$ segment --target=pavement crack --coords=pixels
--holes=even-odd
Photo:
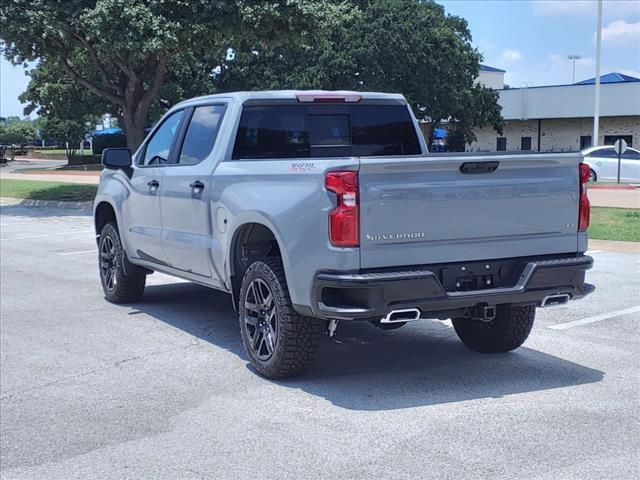
[[[39,385],[31,387],[15,392],[11,394],[0,397],[0,402],[11,398],[17,395],[19,395],[58,384],[66,381],[73,380],[96,373],[103,370],[107,370],[111,367],[100,369],[94,369],[78,374],[49,382]]]
[[[184,350],[199,346],[199,343],[191,343],[188,345],[182,346],[166,350],[152,352],[142,355],[117,360],[111,365],[102,368],[98,368],[83,372],[78,374],[48,382],[43,384],[31,387],[0,397],[0,402],[3,401],[8,400],[16,396],[52,386],[69,381],[73,381],[83,377],[107,371],[114,369],[118,369],[121,365],[134,361],[164,354],[183,349]]]

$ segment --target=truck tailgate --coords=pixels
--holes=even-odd
[[[360,186],[361,268],[372,268],[492,259],[576,252],[579,187],[578,166],[581,154],[446,155],[384,158],[379,157],[361,158],[359,177]],[[486,166],[488,162],[499,162],[495,171],[483,173],[469,172]]]

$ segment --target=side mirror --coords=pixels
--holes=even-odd
[[[131,153],[128,148],[108,148],[103,150],[102,155],[101,163],[105,168],[116,169],[121,169],[131,167],[132,163]]]

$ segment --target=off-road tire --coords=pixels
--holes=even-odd
[[[108,222],[101,230],[98,248],[98,253],[99,273],[105,297],[109,302],[116,303],[131,303],[140,299],[144,292],[146,280],[146,275],[126,275],[124,265],[125,255],[115,222]],[[105,269],[110,268],[108,276]],[[107,251],[112,252],[107,255]]]
[[[454,318],[452,322],[456,332],[461,341],[470,349],[482,353],[500,353],[513,350],[521,346],[530,334],[533,324],[536,310],[534,305],[522,306],[498,305],[496,309],[496,316],[492,321],[488,322],[466,318]]]
[[[319,340],[326,322],[318,319],[298,315],[293,309],[287,286],[283,268],[279,259],[272,258],[253,262],[245,271],[240,291],[239,302],[239,319],[241,335],[243,344],[251,363],[258,373],[266,377],[274,379],[294,376],[301,373],[310,366],[318,347]],[[247,309],[247,293],[256,279],[262,280],[273,295],[272,311],[275,307],[275,316],[271,320],[275,326],[275,345],[269,358],[260,358],[260,349],[257,353],[252,346],[251,341],[255,334],[255,327],[247,324],[247,315],[256,316],[255,309]]]

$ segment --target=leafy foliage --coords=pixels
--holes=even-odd
[[[126,130],[129,147],[135,148],[143,138],[145,128],[171,105],[188,97],[219,91],[293,88],[368,90],[400,92],[406,96],[419,119],[436,124],[445,119],[467,143],[473,140],[473,127],[488,124],[501,129],[500,110],[495,92],[474,84],[481,56],[471,45],[471,38],[465,19],[444,14],[444,9],[431,1],[407,0],[296,0],[265,2],[246,0],[92,0],[69,0],[61,3],[44,0],[16,0],[0,5],[0,19],[5,56],[13,61],[40,60],[22,100],[31,102],[30,109],[63,119],[84,118],[89,114],[115,113]]]
[[[443,7],[432,2],[420,2],[413,0],[371,0],[332,5],[332,14],[323,17],[319,30],[328,34],[316,36],[307,43],[277,45],[265,50],[252,46],[239,46],[232,60],[224,62],[220,74],[216,79],[219,88],[225,90],[285,88],[313,88],[398,92],[405,94],[418,119],[436,124],[445,119],[461,141],[457,147],[464,149],[464,143],[474,141],[473,127],[490,124],[501,131],[502,123],[496,92],[474,83],[481,59],[480,53],[471,47],[471,37],[466,21],[458,17],[445,15]]]
[[[87,123],[77,120],[65,120],[54,117],[46,117],[42,123],[41,128],[41,136],[44,138],[55,140],[61,145],[65,146],[67,157],[74,155],[80,143],[85,137],[90,127]]]
[[[12,151],[11,157],[13,160],[15,153],[15,148],[12,147],[16,146],[20,149],[35,138],[35,129],[31,122],[27,121],[8,121],[8,122],[0,124],[0,144],[6,144],[12,146],[11,151]]]

